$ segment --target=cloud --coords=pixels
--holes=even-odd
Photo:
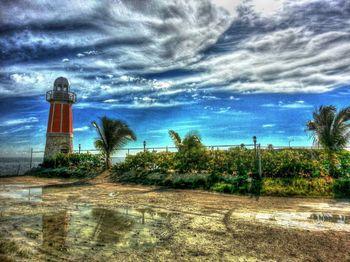
[[[35,126],[31,125],[26,125],[22,126],[13,128],[11,128],[8,130],[1,132],[0,131],[0,135],[6,135],[19,132],[24,131],[30,130]]]
[[[2,69],[0,77],[0,97],[42,95],[51,88],[55,78],[62,75],[69,78],[78,97],[91,105],[105,102],[107,107],[119,105],[128,108],[170,107],[190,103],[200,103],[204,100],[222,100],[216,93],[224,93],[236,100],[237,94],[266,93],[322,93],[350,84],[350,59],[347,55],[350,51],[350,3],[344,0],[325,1],[321,0],[304,1],[278,0],[259,1],[255,0],[212,1],[206,0],[189,1],[181,0],[175,3],[171,1],[106,1],[102,4],[98,1],[61,1],[59,6],[51,1],[30,2],[0,2],[0,26],[5,29],[0,32],[0,62]],[[279,107],[301,108],[309,106],[296,103],[290,103]],[[126,96],[139,97],[137,101],[125,99]],[[150,102],[143,99],[154,99]]]
[[[265,128],[271,128],[277,126],[274,124],[263,124],[262,127]]]
[[[31,123],[35,123],[39,121],[37,117],[30,117],[26,118],[12,119],[1,122],[0,125],[1,126],[5,127],[6,126],[11,126],[25,124]]]
[[[314,107],[312,105],[308,104],[301,100],[290,103],[285,103],[281,101],[280,100],[278,104],[273,104],[269,103],[267,104],[263,104],[260,106],[265,107],[274,107],[278,108],[293,109],[297,109],[310,108]]]
[[[74,132],[83,132],[88,130],[91,128],[88,126],[81,126],[83,127],[74,128]]]

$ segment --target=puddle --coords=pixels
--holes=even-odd
[[[325,213],[321,212],[317,213],[290,211],[261,212],[248,210],[241,210],[232,214],[232,219],[240,219],[248,221],[252,221],[289,228],[294,228],[306,230],[328,230],[343,231],[350,232],[350,216],[346,215],[342,215],[331,213]]]
[[[309,219],[315,220],[318,222],[327,222],[345,224],[350,224],[350,216],[341,215],[328,213],[315,213],[310,215]]]
[[[117,252],[133,249],[143,250],[152,248],[169,234],[168,229],[173,213],[159,212],[149,208],[139,209],[134,209],[129,207],[107,208],[76,204],[69,209],[61,210],[40,215],[28,216],[16,216],[8,217],[7,224],[4,220],[0,223],[6,223],[14,238],[20,239],[24,239],[28,246],[37,247],[45,251],[45,253],[56,254],[60,257],[66,257],[73,258],[77,256],[80,257],[87,253],[98,252],[111,255]]]
[[[10,198],[23,201],[37,202],[41,202],[42,200],[42,188],[40,187],[31,186],[22,184],[18,184],[14,185],[4,185],[0,187],[0,197],[6,198]]]

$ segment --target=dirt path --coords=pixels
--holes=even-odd
[[[205,192],[198,190],[169,190],[160,188],[107,183],[109,174],[105,173],[88,183],[76,183],[64,187],[64,180],[23,177],[0,179],[0,260],[17,261],[29,260],[46,261],[60,261],[64,260],[77,261],[247,261],[350,261],[350,203],[346,201],[337,201],[329,199],[281,198],[261,197],[258,201],[254,198]],[[30,194],[22,188],[24,184],[37,186]]]

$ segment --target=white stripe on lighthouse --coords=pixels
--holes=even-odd
[[[63,118],[63,104],[61,104],[61,113],[60,126],[60,132],[62,132],[62,128]]]
[[[51,118],[52,116],[51,120],[51,124],[50,131],[51,133],[52,131],[54,120],[55,106],[55,101],[53,104],[53,109],[52,114]]]

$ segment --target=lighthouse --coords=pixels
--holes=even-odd
[[[48,91],[46,94],[46,100],[50,103],[50,107],[47,130],[45,151],[44,158],[49,158],[54,156],[59,153],[69,153],[73,152],[73,145],[72,104],[76,102],[76,94],[70,91],[70,85],[68,79],[63,77],[59,77],[54,81],[53,90]]]

